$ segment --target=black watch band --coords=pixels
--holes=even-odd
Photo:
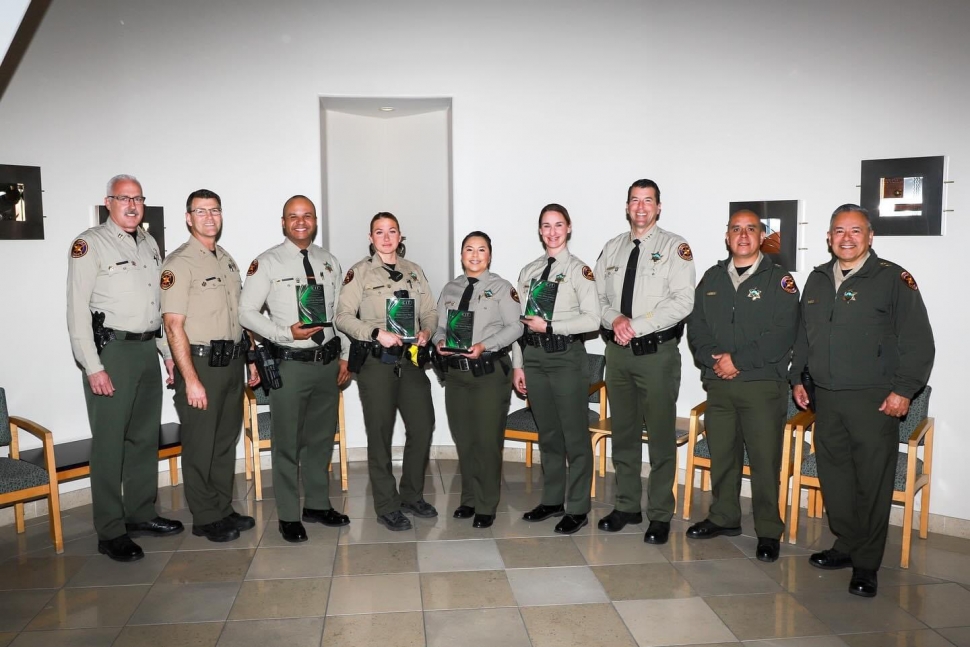
[[[553,328],[551,322],[547,322],[546,325],[546,334],[550,335],[553,334]]]
[[[371,339],[376,341],[378,338],[380,330],[380,328],[374,328],[371,334]]]

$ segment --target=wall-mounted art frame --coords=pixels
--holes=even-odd
[[[860,205],[867,209],[871,216],[875,233],[879,236],[943,236],[944,227],[943,212],[944,156],[935,156],[861,161]]]
[[[789,272],[798,271],[799,200],[770,200],[768,201],[751,201],[731,202],[729,206],[729,215],[741,210],[749,210],[758,215],[766,230],[766,238],[760,251]]]
[[[141,225],[156,241],[161,252],[162,258],[166,255],[164,227],[164,209],[160,206],[146,206],[144,208],[144,216]],[[109,216],[108,209],[103,205],[97,206],[98,219],[98,223],[102,224],[108,220]]]
[[[42,198],[41,171],[40,167],[12,165],[0,165],[0,240],[44,240],[44,220]]]

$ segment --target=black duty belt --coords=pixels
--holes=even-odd
[[[203,357],[210,357],[212,346],[208,345],[200,345],[192,344],[190,347],[190,353],[192,356]],[[245,355],[249,344],[238,343],[233,346],[232,355],[232,359],[236,359],[241,355]]]
[[[507,347],[499,351],[491,352],[483,352],[479,358],[474,359],[459,355],[454,355],[442,356],[444,360],[448,370],[458,370],[464,372],[472,371],[477,376],[486,372],[483,367],[481,373],[475,370],[476,366],[481,367],[485,366],[489,363],[509,355],[510,349]]]
[[[638,337],[632,339],[628,345],[632,350],[634,355],[654,354],[657,350],[657,346],[666,342],[680,338],[684,330],[684,323],[680,322],[673,327]],[[611,330],[602,329],[601,332],[604,340],[619,345],[615,340],[615,333]]]
[[[279,346],[275,347],[275,355],[277,359],[303,362],[310,363],[319,363],[327,365],[340,356],[340,347],[339,338],[335,337],[329,342],[317,348],[296,349]]]
[[[537,333],[530,331],[526,331],[522,338],[524,344],[535,347],[541,348],[547,352],[561,352],[566,350],[571,343],[576,341],[580,342],[584,341],[584,335],[564,335]]]
[[[140,333],[111,329],[105,329],[106,339],[110,341],[114,340],[129,341],[146,341],[161,337],[161,333],[160,329]]]

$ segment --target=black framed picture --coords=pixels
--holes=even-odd
[[[754,201],[730,202],[729,215],[741,210],[748,210],[758,215],[765,229],[766,238],[761,248],[762,253],[770,257],[773,261],[789,271],[797,271],[798,231],[798,200],[771,200],[767,201]]]
[[[875,233],[880,236],[943,236],[943,206],[944,156],[935,156],[861,161],[860,205],[867,209],[871,216]]]
[[[40,167],[12,165],[0,165],[0,239],[11,240],[44,240],[44,220],[42,198],[41,171]]]
[[[161,253],[163,259],[166,253],[164,228],[164,210],[162,206],[144,206],[144,216],[141,225],[155,240]],[[109,212],[103,204],[98,206],[98,213],[99,223],[103,224],[109,217]]]

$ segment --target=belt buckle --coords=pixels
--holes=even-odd
[[[313,353],[313,357],[312,361],[315,363],[322,361],[324,356],[323,349],[319,347],[318,349],[314,349]]]
[[[467,357],[462,356],[458,358],[458,368],[463,372],[468,372],[470,369],[469,361]]]

